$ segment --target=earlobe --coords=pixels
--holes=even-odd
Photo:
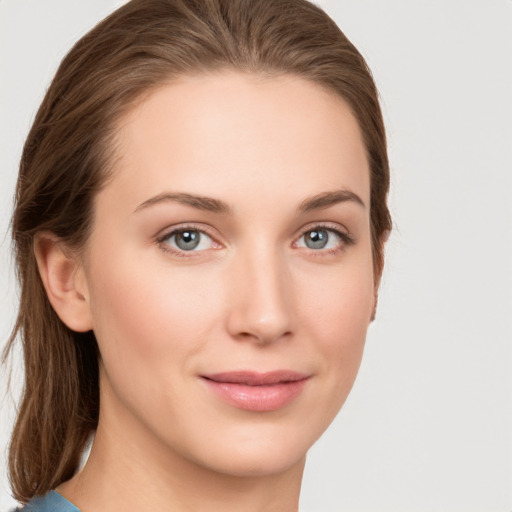
[[[82,266],[78,260],[65,246],[60,239],[53,234],[45,232],[36,235],[34,242],[34,250],[40,275],[49,300],[55,311],[64,324],[72,330],[79,332],[85,332],[92,329],[92,323],[87,286]]]

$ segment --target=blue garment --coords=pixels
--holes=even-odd
[[[52,490],[43,496],[39,496],[35,497],[23,507],[16,510],[19,512],[80,512],[80,510],[57,492]]]

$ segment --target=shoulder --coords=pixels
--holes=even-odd
[[[80,510],[66,499],[62,495],[55,491],[51,491],[44,495],[35,497],[22,507],[14,510],[13,512],[80,512]]]

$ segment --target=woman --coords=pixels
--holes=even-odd
[[[306,453],[339,411],[357,375],[368,324],[374,318],[385,240],[391,226],[386,200],[389,178],[384,129],[374,83],[362,57],[323,11],[303,0],[135,0],[120,8],[79,41],[63,61],[35,119],[22,155],[13,224],[22,297],[16,329],[24,346],[26,384],[9,452],[13,494],[31,510],[99,511],[148,509],[183,510],[296,511]],[[78,471],[80,457],[92,433],[95,439],[86,465]]]

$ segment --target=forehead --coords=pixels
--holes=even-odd
[[[340,188],[351,189],[369,203],[369,172],[366,153],[359,126],[348,105],[344,100],[314,83],[291,75],[267,77],[233,72],[223,73],[183,77],[157,88],[128,113],[119,124],[117,134],[119,152],[112,184],[118,193],[127,192],[131,201],[140,203],[152,195],[162,193],[162,188],[216,196],[232,194],[234,200],[249,196],[282,196],[286,192],[293,193],[298,200],[315,192]]]

